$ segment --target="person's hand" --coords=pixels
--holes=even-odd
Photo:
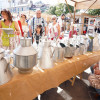
[[[94,69],[98,69],[99,67],[99,65],[97,64],[92,68]]]
[[[2,30],[1,28],[0,31],[0,35],[1,37]]]
[[[14,33],[15,35],[19,35],[21,33],[19,31],[15,31]]]
[[[34,39],[33,37],[33,41],[34,43]]]
[[[95,74],[97,75],[100,75],[100,70],[95,70]]]

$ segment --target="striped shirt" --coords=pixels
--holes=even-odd
[[[34,33],[37,26],[38,25],[42,25],[43,31],[46,29],[44,29],[46,25],[45,19],[44,21],[44,18],[39,18],[33,17],[29,22],[28,24],[32,27],[32,33]]]

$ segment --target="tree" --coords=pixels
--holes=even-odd
[[[51,14],[59,16],[63,13],[68,14],[66,13],[70,13],[69,12],[67,5],[63,3],[60,3],[59,5],[52,7],[50,7],[49,12],[48,10],[49,14]],[[73,14],[74,9],[75,8],[69,5],[69,8]]]
[[[91,9],[87,12],[91,15],[100,15],[100,9]]]
[[[56,7],[57,6],[51,6],[48,11],[47,13],[54,15],[55,15]]]

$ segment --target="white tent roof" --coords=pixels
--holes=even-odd
[[[100,0],[66,0],[69,5],[75,6],[75,3],[76,3],[76,9],[88,9],[89,8],[89,9],[100,9]],[[92,5],[92,6],[91,5]],[[91,6],[91,7],[90,6]],[[90,7],[90,8],[89,7]]]

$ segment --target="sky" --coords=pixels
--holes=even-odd
[[[53,5],[57,4],[59,2],[63,2],[65,0],[40,0],[43,2],[46,3]],[[34,2],[41,1],[39,0],[34,0],[32,1]]]

